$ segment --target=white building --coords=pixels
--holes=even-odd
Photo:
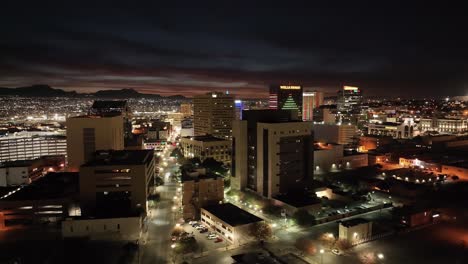
[[[8,161],[37,159],[42,156],[57,155],[67,155],[67,149],[66,138],[63,134],[50,132],[18,132],[8,136],[0,137],[0,162]]]
[[[412,118],[405,118],[403,122],[396,122],[368,123],[368,135],[390,136],[396,139],[408,139],[412,138],[418,134],[418,127]]]
[[[431,119],[427,118],[422,118],[420,121],[421,132],[434,131],[441,133],[454,134],[463,133],[468,131],[468,119],[441,118],[443,119],[435,118]]]

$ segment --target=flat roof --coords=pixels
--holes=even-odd
[[[344,221],[343,220],[340,224],[346,227],[356,226],[357,225],[369,223],[370,221],[367,220],[363,218],[355,218],[350,220]]]
[[[138,165],[145,164],[151,160],[154,154],[154,150],[102,150],[96,152],[93,159],[82,165],[82,167],[99,166],[127,165]]]
[[[202,208],[204,209],[217,217],[233,227],[262,221],[264,220],[246,211],[230,203],[222,203],[224,204],[219,204],[207,206]]]
[[[79,172],[54,172],[52,173],[48,173],[46,176],[42,177],[28,185],[9,187],[0,187],[0,198],[16,189],[15,192],[0,200],[0,201],[10,201],[33,200],[55,199],[74,196],[79,193]]]
[[[1,163],[0,164],[0,168],[15,167],[27,167],[33,164],[35,160],[17,160],[15,161],[8,161]]]
[[[127,102],[126,100],[98,100],[93,102],[92,108],[96,109],[100,109],[105,108],[103,109],[109,108],[107,109],[123,108],[126,106]]]

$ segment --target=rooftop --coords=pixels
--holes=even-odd
[[[145,164],[153,158],[154,152],[153,150],[102,150],[95,152],[94,158],[86,163],[82,165],[82,167],[95,166],[101,166],[124,165],[138,165]]]
[[[230,203],[223,203],[225,204],[220,204],[203,207],[202,208],[214,215],[228,224],[234,227],[262,221],[264,220]]]
[[[27,167],[33,164],[35,160],[17,160],[15,161],[8,161],[1,163],[0,164],[0,168],[15,167]]]
[[[355,218],[350,220],[344,221],[343,220],[340,224],[346,227],[356,226],[357,225],[370,223],[368,222],[371,222],[367,220],[362,218]]]
[[[4,197],[5,194],[11,193],[10,195],[0,200],[1,201],[36,200],[51,199],[55,199],[73,196],[79,193],[79,172],[58,172],[56,173],[49,173],[45,176],[40,178],[32,183],[28,185],[21,186],[0,188],[0,197]]]
[[[284,195],[277,195],[274,199],[278,200],[294,207],[299,208],[307,206],[316,204],[321,203],[320,199],[313,197],[311,197],[306,194],[301,194],[303,195],[297,194],[288,194]]]
[[[196,141],[207,142],[225,141],[228,141],[225,139],[223,139],[215,137],[211,135],[202,135],[202,136],[184,137],[184,138]]]

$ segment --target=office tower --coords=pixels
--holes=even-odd
[[[185,219],[198,219],[200,216],[200,210],[201,208],[209,205],[218,204],[224,199],[224,183],[223,178],[214,174],[206,175],[190,176],[182,176],[182,195],[183,217]]]
[[[323,92],[315,91],[309,88],[304,88],[303,91],[303,108],[302,106],[303,120],[306,121],[312,121],[313,117],[314,109],[322,105],[323,105]]]
[[[44,132],[27,132],[23,131],[6,136],[0,137],[0,162],[20,160],[26,160],[35,159],[43,156],[58,155],[67,155],[67,139],[64,135],[60,135],[56,133]]]
[[[154,180],[155,174],[155,168],[154,151],[150,150],[107,150],[95,152],[89,161],[83,164],[80,168],[80,201],[82,206],[82,210],[85,215],[92,215],[96,214],[109,215],[125,215],[132,212],[146,212],[146,203],[149,192],[149,183]]]
[[[271,85],[269,92],[269,108],[277,110],[295,110],[300,118],[302,118],[302,103],[303,91],[302,86],[296,85]]]
[[[189,117],[193,115],[192,108],[192,104],[188,103],[182,103],[180,106],[180,112],[183,116],[184,117]]]
[[[228,139],[232,138],[232,122],[234,119],[234,98],[230,95],[217,92],[212,92],[204,95],[199,95],[194,97],[194,132],[196,136],[210,134],[216,137]]]
[[[242,100],[235,100],[235,120],[241,120],[242,118],[242,112],[244,109],[244,104]]]
[[[94,101],[92,106],[89,111],[89,115],[105,116],[106,115],[114,115],[118,114],[122,115],[124,124],[124,139],[132,139],[132,131],[131,118],[132,114],[130,109],[126,100],[112,101],[114,100],[100,100],[98,101]]]
[[[362,94],[361,90],[357,87],[349,86],[343,86],[342,90],[338,91],[337,102],[337,110],[343,113],[349,113],[351,114],[360,112],[360,107],[362,103]]]
[[[69,118],[67,120],[67,142],[68,164],[68,170],[73,171],[77,171],[81,165],[88,161],[96,150],[122,150],[124,147],[124,139],[123,116],[115,114],[117,115],[99,116],[81,116]]]
[[[312,122],[303,122],[299,120],[294,111],[280,110],[251,110],[243,112],[243,120],[233,122],[232,176],[231,182],[234,189],[242,190],[248,188],[266,197],[270,198],[276,195],[294,191],[303,187],[302,182],[313,177],[313,139]]]

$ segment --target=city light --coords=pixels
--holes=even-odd
[[[384,255],[382,253],[378,253],[380,254],[377,254],[377,257],[380,259],[384,259]]]

